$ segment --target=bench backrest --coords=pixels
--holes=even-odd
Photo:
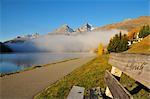
[[[138,54],[120,53],[111,53],[110,55],[109,62],[112,66],[111,74],[109,71],[106,71],[105,76],[105,81],[108,87],[106,88],[106,92],[105,92],[108,97],[111,97],[117,99],[133,99],[132,95],[122,86],[116,78],[117,77],[121,77],[122,72],[134,79],[134,80],[139,82],[145,86],[150,89],[150,55],[142,54]]]
[[[139,82],[145,86],[150,89],[150,55],[144,54],[136,54],[120,53],[111,53],[110,55],[109,64],[110,64],[115,67],[122,71],[122,72],[126,74],[135,80]]]

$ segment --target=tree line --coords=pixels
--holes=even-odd
[[[150,34],[150,26],[148,25],[144,25],[146,26],[143,26],[139,32],[139,38],[144,38]]]
[[[129,39],[127,35],[126,34],[122,34],[121,31],[118,35],[117,33],[113,38],[111,38],[107,48],[107,50],[109,53],[112,52],[121,52],[125,51],[129,49],[128,42]],[[150,34],[150,26],[148,25],[143,26],[139,31],[139,35],[138,33],[139,38],[144,38]]]
[[[107,48],[108,52],[121,52],[125,51],[129,48],[128,45],[128,38],[126,34],[122,34],[121,31],[118,35],[117,33],[113,38],[111,38]]]

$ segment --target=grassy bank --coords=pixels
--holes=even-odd
[[[107,62],[108,58],[108,55],[104,55],[106,56],[98,57],[96,58],[84,65],[82,67],[77,69],[62,79],[55,83],[51,86],[45,90],[36,97],[37,99],[42,98],[40,99],[45,98],[65,98],[68,94],[72,86],[75,85],[82,86],[86,88],[87,89],[89,89],[93,87],[100,86],[101,88],[105,88],[106,85],[105,85],[103,77],[104,79],[104,73],[106,69],[110,69],[111,68],[110,64],[109,66]]]
[[[146,37],[140,42],[132,45],[131,48],[126,52],[131,53],[143,53],[150,54],[150,35]]]
[[[100,86],[103,89],[101,90],[105,90],[106,86],[104,80],[104,74],[106,69],[109,70],[111,69],[111,65],[109,63],[108,65],[108,60],[109,56],[108,55],[105,55],[97,57],[96,58],[79,68],[74,71],[68,75],[66,76],[62,79],[53,84],[49,87],[42,91],[42,92],[35,96],[36,99],[61,99],[66,98],[72,86],[75,85],[85,87],[86,89],[87,90],[91,88]],[[121,83],[129,90],[130,90],[134,89],[137,85],[134,80],[123,74],[123,76],[121,78]],[[148,99],[148,92],[142,89],[142,90],[133,95],[136,99]]]
[[[130,90],[130,94],[134,96],[132,97],[135,99],[150,99],[150,93],[149,92],[150,90],[145,87],[141,85],[138,85],[140,84],[126,75],[124,73],[121,77],[120,82],[129,92]]]

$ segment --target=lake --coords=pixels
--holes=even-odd
[[[8,53],[10,54],[0,54],[0,73],[10,73],[18,71],[23,70],[29,67],[42,65],[55,62],[64,60],[69,59],[76,58],[85,57],[92,56],[95,54],[89,53],[10,53],[12,54]]]

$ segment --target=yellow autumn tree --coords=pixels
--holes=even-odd
[[[104,49],[102,43],[100,43],[98,47],[98,55],[102,55],[104,53]]]

